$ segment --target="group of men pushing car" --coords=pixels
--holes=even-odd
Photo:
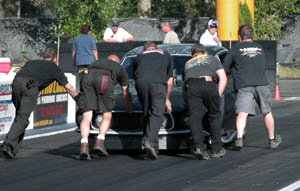
[[[236,100],[236,114],[237,138],[234,144],[234,150],[241,150],[243,146],[243,138],[247,115],[255,115],[255,100],[264,116],[264,120],[269,136],[269,148],[276,149],[281,142],[281,136],[274,136],[274,121],[271,110],[271,94],[264,71],[265,59],[262,47],[253,41],[253,31],[251,25],[242,25],[238,32],[240,42],[230,50],[225,58],[223,65],[216,57],[208,55],[203,45],[195,44],[191,50],[192,58],[186,62],[183,77],[183,95],[189,115],[189,125],[193,142],[191,152],[199,159],[206,160],[223,156],[227,153],[223,146],[221,140],[220,100],[227,83],[226,71],[231,71],[234,81],[234,88],[237,93]],[[90,160],[88,139],[93,112],[102,112],[103,118],[99,127],[99,134],[94,145],[94,149],[99,155],[108,156],[104,143],[106,133],[110,126],[114,104],[114,87],[118,82],[121,87],[127,112],[131,113],[134,109],[131,103],[131,96],[128,86],[128,75],[124,68],[119,64],[120,60],[117,56],[111,55],[104,59],[98,59],[87,67],[80,80],[80,91],[79,95],[68,82],[62,71],[55,64],[56,55],[55,50],[47,49],[41,61],[28,61],[16,76],[12,86],[13,91],[12,99],[16,109],[15,119],[2,145],[2,151],[9,160],[15,158],[18,145],[23,139],[25,130],[28,124],[28,119],[36,104],[35,100],[41,90],[55,80],[67,89],[76,102],[83,116],[80,126],[81,133],[80,160]],[[167,52],[156,48],[156,43],[148,42],[144,44],[144,50],[135,58],[133,66],[134,72],[135,86],[139,100],[141,104],[145,119],[143,139],[142,145],[146,153],[146,158],[153,159],[158,159],[158,133],[163,122],[165,110],[172,112],[172,106],[169,97],[171,92],[173,80],[173,59]],[[206,146],[203,142],[202,121],[202,112],[203,106],[207,108],[208,119],[211,136],[211,153],[207,151]],[[217,83],[212,79],[218,78]]]

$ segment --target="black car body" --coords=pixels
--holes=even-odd
[[[182,95],[182,75],[184,68],[185,62],[191,58],[191,48],[194,44],[189,43],[185,44],[165,44],[157,45],[158,48],[167,51],[172,57],[174,61],[174,82],[170,98],[172,105],[172,113],[165,113],[165,120],[159,132],[159,149],[177,149],[188,148],[190,141],[190,131],[187,124],[188,120],[187,110],[186,112]],[[143,115],[134,85],[133,74],[133,60],[143,49],[143,47],[137,47],[126,54],[121,60],[121,65],[125,68],[128,73],[129,79],[129,85],[133,103],[135,107],[134,113],[130,114],[125,112],[125,107],[120,86],[116,86],[115,93],[116,102],[111,123],[111,127],[107,133],[105,142],[107,149],[141,149],[142,138],[143,130],[142,126],[143,122]],[[231,135],[235,126],[234,125],[234,97],[232,88],[228,86],[225,90],[222,99],[222,107],[223,121],[222,126],[224,130],[224,136]],[[206,48],[209,54],[215,56],[222,61],[224,58],[228,50],[223,47],[214,47],[210,46]],[[98,134],[98,126],[101,120],[101,114],[95,114],[92,127],[90,132],[93,134]],[[204,124],[204,128],[207,127],[207,121],[205,117]],[[77,124],[80,120],[80,116],[77,114]],[[209,135],[209,131],[207,129],[204,134]],[[202,114],[205,115],[205,109]]]

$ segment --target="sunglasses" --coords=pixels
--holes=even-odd
[[[216,26],[208,26],[211,28],[219,28]]]
[[[118,27],[118,25],[112,25],[112,27]]]

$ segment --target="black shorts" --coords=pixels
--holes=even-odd
[[[85,74],[81,82],[79,97],[78,106],[81,112],[83,112],[91,110],[98,112],[111,112],[113,108],[115,103],[114,94],[114,86],[112,78],[111,80],[111,75],[109,71],[100,70],[96,69],[89,69],[88,74]],[[107,83],[105,83],[104,84],[107,88],[103,88],[103,82],[105,77],[103,79],[103,76],[109,77],[107,78]]]

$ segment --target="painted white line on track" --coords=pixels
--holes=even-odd
[[[300,191],[300,180],[299,180],[294,183],[286,187],[279,190],[280,191]]]
[[[287,101],[300,101],[300,97],[285,97],[287,98],[282,98],[282,100]]]
[[[68,132],[74,131],[78,128],[76,127],[72,128],[71,128],[63,130],[55,131],[47,133],[37,134],[38,135],[25,136],[24,139],[25,140],[33,139],[36,138],[50,136],[58,134],[60,134]],[[0,143],[3,143],[3,141],[0,141]]]

